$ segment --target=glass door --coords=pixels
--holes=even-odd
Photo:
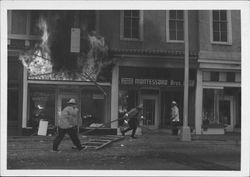
[[[234,126],[233,117],[234,117],[233,114],[233,98],[230,96],[225,96],[224,98],[219,100],[219,116],[220,122],[222,122],[226,129],[226,130],[231,131],[233,131],[233,124]]]
[[[150,128],[154,129],[158,128],[158,97],[155,95],[142,95],[140,101],[140,103],[142,103],[144,108],[143,111],[143,115],[144,119],[143,120],[142,125],[148,127],[146,128]]]

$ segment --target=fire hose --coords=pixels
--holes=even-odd
[[[117,121],[122,120],[124,119],[125,121],[125,117],[123,115],[123,117],[110,121],[107,122],[99,126],[92,129],[86,131],[82,133],[83,135],[89,133],[98,129],[107,126],[105,125],[109,125],[109,124]],[[141,125],[139,126],[141,127],[151,131],[155,131],[145,126]]]
[[[105,127],[105,126],[117,121],[124,119],[126,118],[122,117],[111,121],[105,122],[107,123],[102,124],[99,126],[92,129],[88,130],[82,133],[85,134],[89,133],[100,128]]]

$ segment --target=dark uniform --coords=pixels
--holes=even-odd
[[[174,135],[178,135],[178,127],[180,123],[179,118],[179,110],[177,106],[177,103],[174,101],[173,100],[171,104],[172,106],[171,111],[172,127],[172,134]]]
[[[136,130],[139,124],[139,121],[141,117],[141,112],[143,108],[143,105],[140,105],[135,108],[131,109],[128,113],[125,114],[124,118],[127,119],[128,119],[128,123],[129,127],[123,131],[121,131],[122,135],[124,136],[126,132],[132,130],[131,138],[135,138],[135,136]]]

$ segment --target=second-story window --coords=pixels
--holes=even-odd
[[[213,43],[231,43],[231,18],[230,11],[224,10],[213,10],[211,13],[211,24],[212,30],[211,28],[212,33],[211,34],[211,38]]]
[[[23,10],[11,10],[13,11],[8,11],[9,19],[9,30],[8,28],[9,34],[16,35],[20,35],[15,37],[19,38],[17,37],[22,38],[21,36],[28,35],[40,35],[40,32],[37,24],[38,24],[40,13],[41,15],[41,12],[33,10],[29,11]]]
[[[136,10],[125,10],[121,12],[121,39],[139,40],[141,40],[142,32],[142,11]]]
[[[40,31],[38,26],[39,20],[41,13],[41,12],[35,10],[31,10],[33,11],[30,11],[30,32],[29,30],[30,35],[41,35],[41,31]]]
[[[94,10],[83,10],[85,11],[81,11],[79,19],[80,21],[80,25],[83,29],[81,30],[86,30],[88,33],[94,31],[98,30],[96,28],[96,11]]]
[[[213,13],[213,41],[219,41],[226,42],[227,40],[227,30],[228,32],[227,25],[227,15],[226,10],[214,10]]]
[[[182,42],[184,39],[184,15],[183,10],[169,10],[171,11],[167,11],[167,41],[174,42],[178,42],[178,41]]]

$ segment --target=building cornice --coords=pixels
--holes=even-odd
[[[179,56],[184,57],[184,51],[172,50],[166,50],[142,49],[130,49],[114,48],[110,48],[110,52],[111,54],[116,56],[117,55],[143,55],[148,56],[146,55],[155,56]],[[189,54],[190,57],[194,57],[194,58],[198,57],[198,55],[197,51],[190,51]]]
[[[220,61],[221,62],[241,62],[241,52],[231,51],[222,51],[208,50],[210,51],[201,50],[200,52],[199,50],[199,55],[198,62],[207,61],[216,62]]]

